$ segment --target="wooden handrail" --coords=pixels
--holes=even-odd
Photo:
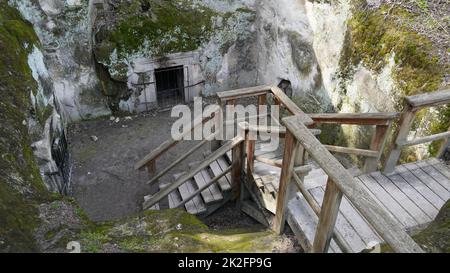
[[[397,144],[402,147],[409,146],[417,145],[420,144],[434,141],[442,139],[446,139],[446,138],[450,137],[450,132],[448,131],[446,132],[440,133],[427,136],[418,138],[411,140],[407,140],[399,141]]]
[[[157,148],[153,150],[142,159],[134,165],[135,170],[139,170],[143,168],[155,160],[170,149],[176,145],[181,141],[179,140],[170,139],[160,144]],[[194,129],[203,124],[214,118],[221,109],[217,105],[217,109],[213,112],[211,116],[205,117],[199,117],[195,118],[189,129],[184,132],[181,136],[181,138],[191,133]]]
[[[216,92],[218,97],[222,102],[226,102],[230,100],[235,100],[240,98],[244,98],[256,96],[263,95],[267,93],[271,90],[272,86],[266,85],[260,85],[262,86],[251,87],[232,90],[220,92]]]
[[[405,231],[400,227],[399,223],[380,206],[337,160],[308,130],[308,128],[302,123],[302,119],[296,116],[282,118],[283,123],[287,129],[312,157],[327,174],[331,180],[331,185],[335,185],[340,192],[342,192],[355,207],[367,220],[375,229],[380,236],[391,246],[394,251],[401,252],[424,252]],[[320,229],[321,220],[319,220],[319,225],[318,229]],[[324,201],[328,198],[327,192]],[[336,210],[333,217],[337,216]],[[329,199],[329,201],[336,200],[337,199]],[[328,214],[332,212],[327,211]]]
[[[324,145],[324,147],[328,149],[331,152],[339,153],[350,154],[367,157],[377,157],[379,152],[379,151],[370,150],[366,149],[352,148],[339,146],[329,145]]]
[[[412,140],[407,140],[409,133],[417,112],[422,108],[442,105],[450,103],[450,89],[428,93],[411,96],[405,98],[405,106],[398,123],[397,129],[394,134],[395,143],[393,148],[389,153],[385,162],[383,172],[386,173],[391,173],[394,171],[401,154],[401,149],[406,146],[410,146],[442,139],[447,139],[442,144],[439,150],[441,154],[449,142],[449,133],[445,132],[437,134],[419,138]]]
[[[450,89],[445,89],[447,90],[442,90],[428,93],[420,94],[412,96],[409,96],[405,98],[406,103],[410,105],[413,108],[420,108],[436,106],[450,103]]]
[[[153,177],[152,178],[152,179],[147,182],[148,185],[152,185],[154,183],[172,169],[189,156],[197,150],[202,146],[208,142],[207,140],[202,140],[201,142],[196,145],[187,152],[183,154],[183,155],[179,157],[172,163],[167,167],[159,173]]]
[[[150,208],[164,198],[171,192],[177,189],[181,185],[191,178],[200,171],[208,166],[213,162],[230,150],[244,141],[243,137],[238,136],[229,141],[212,153],[207,156],[206,158],[193,168],[186,173],[182,175],[178,178],[172,183],[158,192],[158,193],[153,196],[148,200],[144,202],[143,207],[144,210]]]
[[[303,120],[305,124],[309,125],[313,124],[313,120],[300,109],[281,89],[276,86],[263,85],[254,87],[238,89],[234,90],[219,92],[217,94],[221,103],[231,102],[233,105],[237,99],[251,97],[256,97],[256,96],[265,98],[266,94],[270,93],[274,96],[275,100],[279,102],[283,106],[292,114],[300,116]],[[262,103],[261,99],[258,104]]]
[[[389,125],[390,122],[399,116],[399,113],[393,112],[395,113],[333,113],[307,114],[312,118],[315,123],[338,124],[359,125]]]

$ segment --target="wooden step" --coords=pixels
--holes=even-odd
[[[344,239],[351,248],[351,252],[360,252],[367,248],[367,244],[374,242],[382,243],[382,240],[373,230],[362,216],[356,210],[344,196],[341,204],[340,209],[336,223],[335,229]],[[318,218],[302,195],[298,193],[297,198],[291,200],[288,205],[288,222],[291,227],[298,237],[302,246],[309,251],[312,246],[318,221]],[[321,203],[325,192],[322,186],[308,190],[319,205]],[[334,240],[332,240],[329,252],[342,252]]]
[[[229,180],[229,172],[228,174],[224,176],[218,180],[218,184],[222,192],[225,191],[227,191],[231,189],[231,180]],[[215,177],[219,175],[223,172],[223,170],[217,161],[215,161],[209,165],[210,168],[214,176]]]
[[[182,200],[181,196],[178,190],[176,190],[172,192],[168,195],[169,207],[170,208],[176,208],[178,205]],[[160,190],[169,185],[167,184],[159,183],[159,186]],[[158,205],[159,207],[159,204]]]
[[[185,208],[188,213],[197,215],[198,214],[204,213],[207,209],[205,204],[202,199],[198,196],[195,196],[192,200],[188,201],[185,205]],[[191,196],[197,189],[195,183],[192,179],[189,179],[178,188],[182,200],[185,200]],[[175,180],[183,174],[175,174],[174,176]]]
[[[219,188],[216,184],[214,184],[209,187],[200,193],[203,199],[203,201],[207,204],[217,202],[218,202],[223,199],[223,196]],[[207,172],[208,171],[204,169],[194,175],[194,180],[198,188],[202,187],[212,180],[212,179],[211,175]]]

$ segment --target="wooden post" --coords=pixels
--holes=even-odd
[[[251,178],[253,173],[254,167],[254,160],[255,144],[255,140],[250,139],[250,137],[249,130],[246,130],[245,135],[246,148],[247,162],[247,175],[250,179]]]
[[[334,182],[329,178],[328,180],[324,197],[322,204],[320,216],[313,243],[312,252],[317,253],[323,253],[327,252],[329,247],[336,221],[339,212],[339,208],[343,194],[342,193]]]
[[[241,184],[242,174],[244,166],[244,141],[241,142],[232,149],[232,160],[231,179],[231,183],[233,195],[233,198],[238,199],[240,195],[241,189]]]
[[[277,234],[281,234],[283,232],[286,218],[286,206],[289,199],[290,195],[289,191],[291,182],[292,174],[295,162],[297,150],[298,148],[297,141],[294,137],[291,132],[287,131],[286,134],[284,153],[282,164],[280,179],[279,188],[277,196],[277,203],[275,216],[273,221],[272,228]]]
[[[400,156],[402,147],[400,143],[406,140],[410,130],[412,124],[414,120],[417,109],[413,109],[411,106],[407,105],[404,111],[401,115],[400,119],[398,123],[398,128],[394,137],[395,142],[394,147],[387,158],[384,168],[383,173],[389,173],[393,172],[398,161]]]
[[[215,130],[220,130],[219,135],[219,136],[216,135],[215,139],[213,139],[210,143],[210,151],[213,152],[219,148],[220,148],[221,144],[221,138],[222,140],[224,136],[223,133],[223,124],[221,123],[219,123],[221,127],[219,128],[215,128]],[[223,103],[222,103],[219,98],[217,102],[219,106],[220,104],[220,112],[216,114],[220,115],[219,116],[218,118],[223,122],[224,119],[223,114],[224,110]]]
[[[378,151],[378,153],[377,157],[370,157],[366,158],[364,167],[363,172],[365,173],[369,173],[377,170],[379,161],[383,152],[387,137],[388,133],[388,132],[391,127],[392,122],[389,122],[389,125],[377,125],[375,128],[375,132],[373,136],[371,142],[369,150]]]
[[[448,146],[450,146],[450,138],[445,138],[447,139],[444,139],[441,145],[437,155],[438,158],[442,158],[444,155]],[[450,127],[449,126],[448,131],[450,131]]]
[[[228,111],[226,114],[226,118],[225,119],[227,124],[226,125],[226,133],[225,131],[226,136],[226,140],[230,140],[236,136],[235,130],[237,126],[236,122],[236,118],[234,114],[234,107],[236,103],[236,100],[235,99],[227,101],[227,107],[233,115],[229,121],[227,118],[229,115]],[[232,119],[234,122],[231,124]]]

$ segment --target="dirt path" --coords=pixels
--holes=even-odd
[[[110,220],[118,219],[139,211],[145,195],[150,194],[151,190],[149,186],[145,184],[149,177],[146,171],[134,171],[134,164],[148,153],[170,137],[171,126],[176,119],[170,117],[170,111],[152,114],[121,118],[118,122],[111,120],[88,121],[72,125],[69,131],[69,142],[72,165],[72,191],[74,196],[85,210],[90,218],[95,221]],[[196,144],[195,140],[181,143],[161,157],[157,162],[157,170],[161,170],[175,160],[177,156]],[[183,172],[193,160],[200,157],[209,147],[205,145],[188,160],[175,168],[160,181],[172,181],[173,174]],[[93,141],[94,136],[99,139]]]

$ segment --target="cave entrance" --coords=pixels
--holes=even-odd
[[[174,67],[155,69],[156,94],[159,107],[166,107],[176,105],[184,102],[184,71],[183,66],[178,66]]]

